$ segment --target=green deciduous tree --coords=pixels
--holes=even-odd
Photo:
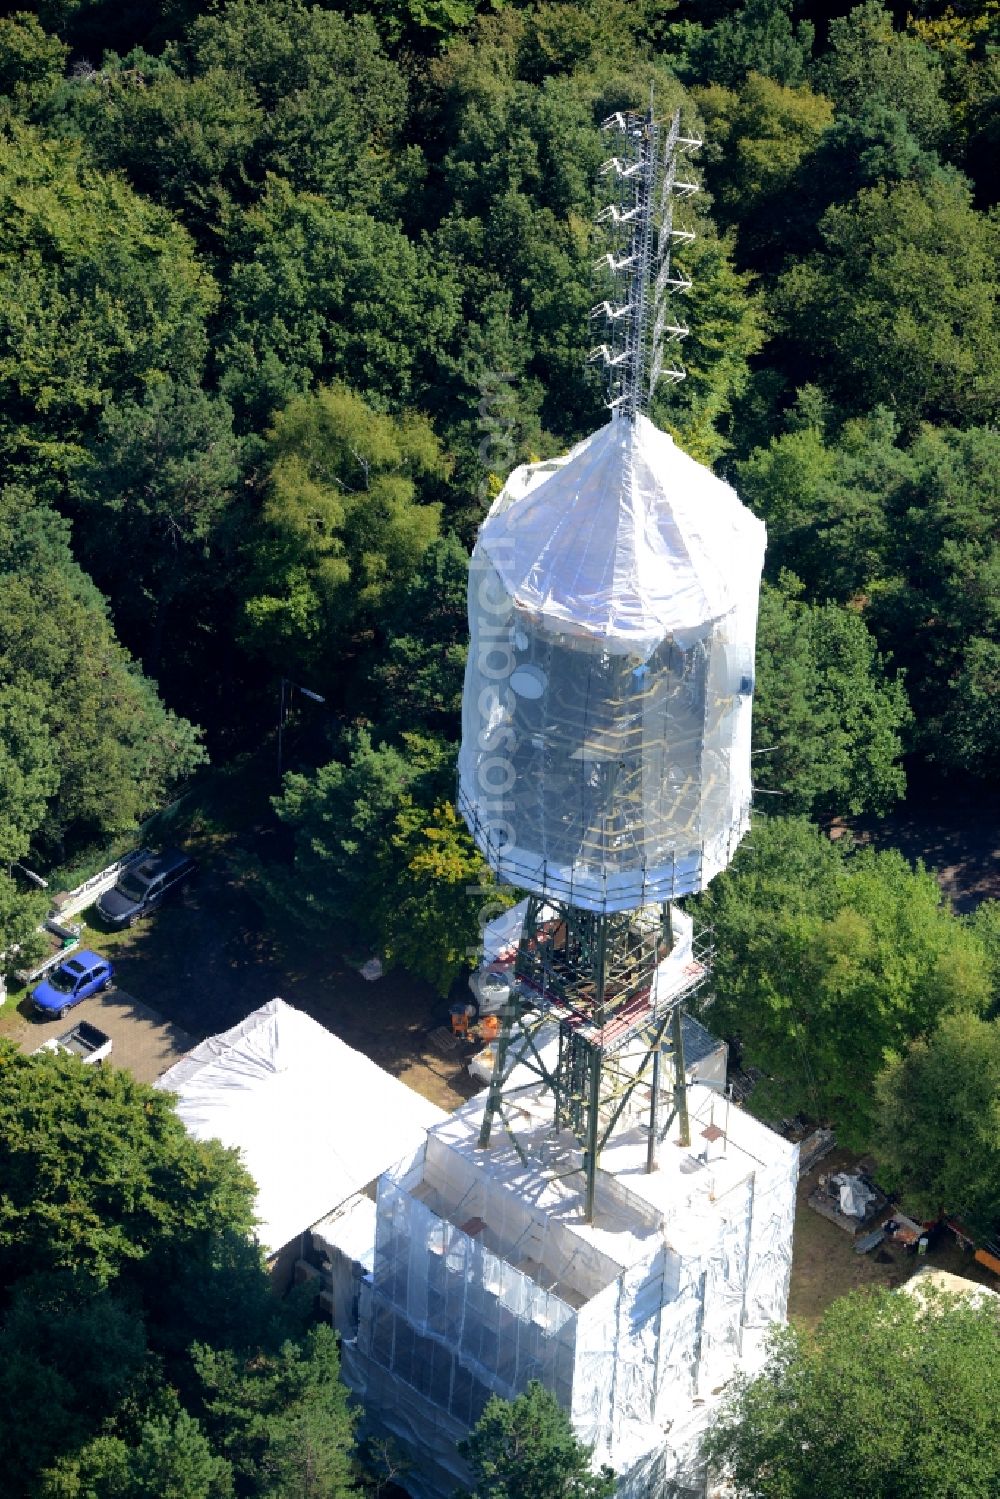
[[[793,22],[790,15],[792,0],[745,0],[742,5],[725,14],[694,41],[689,50],[689,64],[699,79],[729,87],[739,84],[751,71],[763,75],[781,85],[797,86],[804,82],[814,38],[814,27],[810,21]]]
[[[815,378],[848,414],[860,414],[881,403],[889,407],[905,429],[912,432],[922,419],[967,424],[995,411],[1000,390],[1000,340],[997,336],[996,272],[997,226],[973,207],[967,187],[960,180],[938,175],[923,183],[907,181],[863,189],[851,203],[830,207],[820,223],[824,251],[792,265],[782,276],[774,292],[774,308],[783,336],[794,349],[801,378]]]
[[[828,46],[814,68],[818,87],[835,101],[839,116],[857,120],[875,104],[901,113],[908,129],[920,144],[934,147],[942,140],[948,125],[948,113],[942,94],[944,78],[940,60],[914,32],[895,30],[892,13],[881,5],[880,0],[867,0],[844,16],[837,17],[830,22]]]
[[[249,641],[281,666],[324,683],[340,668],[342,649],[358,628],[370,628],[381,603],[416,567],[439,528],[440,505],[420,502],[418,484],[442,475],[444,464],[439,445],[426,419],[413,416],[396,420],[375,411],[345,386],[334,386],[292,401],[277,417],[267,443],[268,491],[264,506],[262,534],[254,539],[246,618]]]
[[[0,1172],[5,1186],[0,1203],[0,1288],[33,1273],[61,1270],[85,1271],[101,1284],[120,1278],[169,1275],[172,1256],[190,1256],[226,1227],[247,1232],[253,1220],[253,1185],[236,1156],[216,1142],[202,1143],[191,1138],[174,1112],[170,1097],[136,1081],[121,1069],[85,1069],[73,1059],[27,1056],[0,1042]]]
[[[384,644],[375,652],[370,681],[378,698],[377,721],[390,735],[408,731],[436,734],[455,739],[458,730],[468,633],[467,613],[468,553],[453,534],[430,543],[417,568],[403,579],[389,607],[383,630]]]
[[[158,58],[137,49],[124,58],[106,53],[98,70],[80,70],[50,97],[44,118],[51,129],[73,130],[86,140],[90,151],[105,170],[123,172],[138,192],[178,214],[195,237],[209,252],[218,252],[220,233],[239,201],[254,192],[248,177],[254,148],[263,126],[261,105],[238,71],[215,65],[191,70],[171,46]]]
[[[258,112],[259,131],[243,170],[259,183],[270,173],[302,190],[317,193],[336,206],[358,203],[376,206],[392,179],[407,96],[404,74],[386,56],[369,12],[348,18],[332,9],[293,0],[233,0],[222,9],[199,16],[185,37],[184,50],[194,77],[213,72],[234,74]]]
[[[833,603],[811,605],[796,597],[796,581],[784,574],[779,587],[763,585],[757,636],[757,685],[754,709],[754,742],[761,753],[754,766],[755,786],[780,793],[782,813],[833,814],[886,811],[905,791],[901,738],[912,720],[901,681],[887,673],[874,639],[857,613]]]
[[[1000,560],[1000,438],[995,430],[983,428],[963,432],[945,429],[923,431],[900,466],[888,510],[890,525],[881,587],[874,591],[868,614],[879,637],[906,671],[911,698],[917,715],[921,749],[937,763],[983,775],[995,774],[1000,763]]]
[[[381,33],[392,44],[430,44],[453,39],[471,24],[478,9],[501,9],[507,0],[372,0],[349,0],[348,9],[373,14]]]
[[[74,1058],[26,1055],[0,1041],[0,1385],[5,1415],[0,1425],[3,1491],[13,1499],[217,1499],[300,1494],[346,1499],[352,1444],[345,1389],[338,1383],[335,1342],[329,1329],[306,1335],[301,1305],[276,1300],[250,1234],[256,1189],[232,1150],[192,1139],[177,1116],[171,1096],[138,1083],[125,1071],[87,1068]],[[240,1449],[234,1419],[216,1417],[201,1359],[239,1370],[240,1430],[251,1435]]]
[[[59,38],[49,34],[30,11],[20,11],[0,19],[0,93],[3,111],[22,115],[51,92],[62,76],[69,49]]]
[[[874,1082],[893,1054],[902,1052],[911,1040],[929,1036],[943,1015],[953,1012],[981,1013],[990,1001],[991,973],[986,951],[974,932],[950,913],[934,877],[920,866],[913,870],[896,850],[844,852],[803,819],[769,819],[754,824],[750,841],[699,902],[701,917],[713,927],[715,944],[713,1025],[725,1034],[739,1033],[748,1059],[769,1074],[754,1093],[753,1105],[767,1116],[800,1112],[833,1123],[844,1142],[863,1149],[870,1144],[875,1124]]]
[[[770,568],[793,567],[812,598],[836,598],[861,614],[881,647],[903,671],[916,720],[914,738],[923,755],[946,767],[990,775],[997,765],[998,599],[1000,595],[1000,555],[996,540],[1000,503],[1000,443],[991,428],[922,428],[910,443],[901,444],[897,424],[886,409],[847,423],[836,437],[827,436],[815,390],[802,392],[787,431],[756,450],[738,468],[740,491],[768,523]]]
[[[161,803],[167,788],[205,759],[194,726],[164,709],[151,682],[142,676],[114,636],[102,597],[71,557],[66,524],[21,489],[0,492],[0,570],[5,576],[0,598],[0,679],[10,684],[2,696],[10,716],[4,782],[19,801],[6,814],[15,843],[30,837],[35,845],[57,850],[67,838],[126,831]]]
[[[351,736],[345,747],[345,758],[320,767],[312,776],[290,774],[285,777],[282,796],[274,804],[280,820],[292,829],[295,841],[294,877],[287,891],[288,908],[300,923],[325,929],[333,918],[355,924],[371,936],[371,912],[381,892],[382,867],[380,863],[398,809],[422,779],[435,788],[442,778],[443,753],[440,747],[414,736],[403,736],[403,749],[388,745],[375,746],[369,734],[364,729]],[[272,894],[281,901],[284,882],[275,872],[271,880]]]
[[[279,177],[298,189],[319,193],[334,206],[375,206],[393,193],[394,179],[405,176],[414,153],[398,142],[407,95],[403,74],[385,55],[370,16],[347,18],[337,12],[291,0],[266,5],[257,0],[240,0],[196,18],[183,37],[154,56],[138,47],[123,58],[107,53],[98,70],[78,70],[49,103],[48,113],[54,124],[73,127],[86,139],[104,167],[125,171],[136,188],[178,212],[207,247],[216,251],[235,214],[257,199],[269,175]]]
[[[525,1392],[511,1403],[493,1395],[468,1439],[458,1445],[474,1476],[470,1499],[609,1499],[617,1487],[613,1472],[606,1466],[594,1473],[589,1450],[577,1439],[569,1419],[553,1395],[537,1381],[532,1381]]]
[[[429,810],[406,798],[396,814],[390,841],[392,850],[391,883],[386,885],[375,913],[379,949],[390,963],[400,963],[446,996],[461,973],[474,967],[479,952],[477,916],[489,891],[491,916],[513,898],[494,885],[484,861],[451,803],[440,803]]]
[[[814,216],[802,221],[800,205],[815,153],[834,119],[832,102],[804,85],[791,88],[752,71],[738,90],[726,89],[716,82],[692,92],[706,123],[705,179],[713,195],[713,215],[722,228],[735,230],[740,263],[772,266],[795,249],[813,231]]]
[[[40,890],[26,891],[3,867],[0,873],[0,971],[9,974],[43,955],[46,943],[36,931],[47,912],[51,903]]]
[[[55,760],[55,746],[45,724],[49,698],[43,688],[29,677],[21,675],[0,686],[0,865],[23,858],[29,849],[32,836],[45,819],[48,799],[58,790],[60,776]]]
[[[219,547],[217,536],[232,503],[238,474],[238,452],[229,405],[193,384],[164,379],[150,385],[140,400],[125,398],[106,407],[75,491],[84,559],[92,575],[113,603],[117,626],[135,646],[147,671],[159,677],[165,649],[189,638],[197,621],[205,632],[212,624],[206,617],[205,595],[213,595]]]
[[[232,247],[234,261],[228,280],[219,348],[223,387],[237,411],[256,427],[264,425],[278,406],[316,381],[340,380],[363,392],[365,397],[396,410],[420,403],[439,378],[438,363],[454,342],[459,323],[459,289],[448,269],[425,243],[411,241],[396,224],[332,207],[321,196],[295,192],[287,182],[272,178],[260,203],[242,217]]]
[[[1000,20],[995,0],[987,0],[986,5],[966,7],[917,7],[917,15],[908,18],[908,29],[935,54],[943,70],[942,95],[950,111],[949,154],[953,160],[960,151],[963,165],[978,187],[984,201],[996,200],[991,184],[992,163],[1000,128],[1000,109],[998,105],[996,44]]]
[[[867,1499],[921,1499],[930,1492],[942,1499],[989,1499],[1000,1483],[1000,1463],[992,1389],[1000,1373],[1000,1326],[992,1298],[977,1306],[948,1297],[929,1298],[880,1291],[841,1298],[828,1308],[814,1334],[789,1327],[775,1337],[766,1371],[755,1381],[740,1380],[727,1398],[706,1443],[707,1455],[729,1478],[738,1499],[842,1499],[845,1494],[864,1494]]]
[[[898,445],[898,424],[886,408],[845,425],[836,441],[827,438],[823,417],[824,403],[814,386],[800,393],[788,430],[772,438],[767,447],[757,448],[738,468],[738,483],[741,494],[768,526],[768,572],[776,578],[786,567],[802,579],[810,596],[849,602],[865,595],[886,570],[891,527],[891,497],[910,464]]]
[[[1000,900],[990,899],[984,901],[964,920],[974,931],[984,946],[993,976],[993,1014],[1000,1008]]]
[[[77,142],[49,142],[27,127],[16,126],[0,142],[0,463],[5,473],[33,476],[50,485],[77,465],[82,441],[109,395],[141,391],[147,382],[166,373],[189,377],[201,370],[207,348],[205,319],[215,302],[214,282],[195,257],[189,236],[164,211],[139,198],[121,179],[95,171]]]
[[[295,854],[292,872],[273,870],[265,874],[266,889],[294,921],[326,930],[334,922],[392,962],[400,962],[446,994],[463,969],[471,967],[479,934],[477,918],[487,890],[496,905],[506,903],[503,893],[492,889],[491,875],[451,805],[454,770],[454,746],[415,734],[403,733],[401,746],[373,744],[368,732],[358,731],[345,744],[345,758],[319,768],[313,776],[286,775],[283,796],[274,802],[279,818],[294,832]]]
[[[1000,1022],[965,1013],[945,1016],[929,1038],[912,1043],[904,1054],[894,1059],[878,1082],[879,1113],[876,1147],[882,1179],[891,1190],[898,1192],[909,1210],[929,1219],[951,1212],[985,1235],[993,1235],[1000,1224]]]
[[[84,1443],[110,1410],[138,1387],[148,1357],[142,1318],[85,1275],[59,1272],[29,1277],[0,1293],[9,1303],[0,1333],[0,1379],[4,1414],[0,1426],[0,1459],[3,1463],[5,1491],[13,1495],[34,1492],[34,1476],[55,1455]]]

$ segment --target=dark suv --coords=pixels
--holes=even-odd
[[[96,904],[98,912],[108,924],[115,927],[130,926],[157,907],[188,880],[196,868],[196,860],[177,850],[167,850],[158,854],[147,856],[121,872],[115,885],[101,895]]]

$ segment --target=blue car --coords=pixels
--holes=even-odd
[[[62,1017],[73,1007],[96,992],[109,988],[113,982],[114,970],[111,963],[92,951],[84,950],[74,954],[50,971],[32,993],[32,1001],[36,1010],[47,1017]]]

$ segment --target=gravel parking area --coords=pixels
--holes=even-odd
[[[15,1025],[5,1033],[23,1050],[30,1053],[50,1038],[64,1033],[80,1020],[86,1020],[113,1038],[111,1064],[128,1069],[138,1080],[150,1083],[196,1044],[194,1037],[125,991],[116,989],[93,996],[76,1007],[63,1019],[29,1018],[19,1011]]]

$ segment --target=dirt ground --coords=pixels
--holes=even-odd
[[[987,899],[1000,899],[1000,792],[968,791],[951,788],[932,790],[916,787],[894,812],[881,819],[840,820],[830,829],[834,837],[848,828],[858,843],[897,848],[910,860],[922,859],[936,873],[941,886],[959,912],[968,912]]]
[[[93,911],[86,912],[82,943],[113,959],[119,988],[150,1008],[191,1045],[242,1020],[250,1012],[276,995],[306,1012],[440,1107],[451,1110],[478,1088],[464,1069],[474,1049],[467,1045],[446,1054],[436,1048],[431,1034],[449,1025],[448,1004],[429,987],[399,969],[370,984],[343,957],[333,939],[327,952],[316,947],[301,956],[283,951],[265,932],[258,907],[247,895],[223,845],[205,849],[199,877],[181,898],[130,930],[108,932]],[[0,1012],[0,1031],[28,1051],[71,1023],[71,1019],[48,1025],[33,1014],[26,995]],[[136,1073],[147,1079],[150,1042],[142,1037],[147,1024],[135,1011],[131,1028],[118,1016],[114,1060],[125,1066],[132,1049],[143,1054],[143,1067]],[[93,1007],[106,1002],[102,996],[87,1001],[71,1014],[108,1028]],[[163,1068],[177,1058],[176,1047],[166,1045]]]
[[[805,1325],[813,1326],[831,1300],[865,1286],[897,1287],[910,1278],[923,1263],[999,1289],[996,1276],[975,1261],[971,1253],[963,1251],[948,1230],[933,1235],[926,1257],[887,1242],[867,1254],[856,1254],[851,1235],[806,1205],[820,1174],[854,1168],[858,1158],[842,1150],[835,1150],[803,1177],[799,1184],[795,1225],[789,1309],[790,1318]]]

